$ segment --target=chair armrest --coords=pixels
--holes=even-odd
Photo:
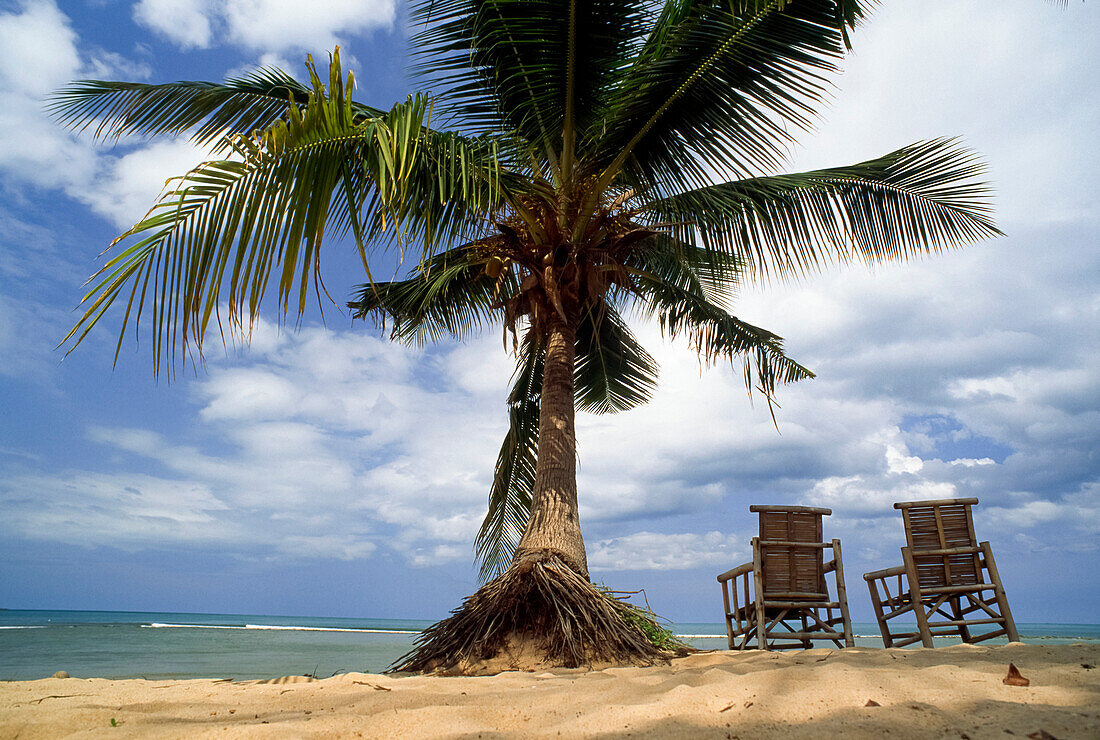
[[[717,580],[720,582],[725,582],[744,574],[751,572],[753,567],[752,563],[747,563],[725,572],[717,576]]]
[[[886,578],[903,574],[907,571],[904,566],[897,566],[880,570],[864,574],[864,579],[869,581],[872,580]]]

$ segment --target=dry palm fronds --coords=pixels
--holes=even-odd
[[[557,555],[547,553],[518,562],[466,599],[453,615],[424,631],[413,650],[399,659],[391,670],[422,672],[428,671],[470,673],[484,670],[480,666],[515,644],[534,645],[541,665],[571,668],[595,663],[648,664],[665,661],[677,653],[656,647],[638,626],[623,616],[634,607],[603,592],[566,565]]]

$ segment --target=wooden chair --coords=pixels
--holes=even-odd
[[[865,574],[880,630],[886,647],[902,646],[921,641],[925,647],[933,647],[933,637],[958,635],[964,642],[973,643],[1005,635],[1013,642],[1019,639],[989,543],[978,543],[974,533],[971,506],[978,503],[976,497],[895,503],[894,508],[902,511],[907,546],[901,548],[903,565]],[[891,621],[906,615],[916,622],[917,632],[891,632]],[[978,634],[971,631],[972,626],[992,625],[996,629]]]
[[[793,506],[754,506],[749,510],[759,514],[759,536],[752,539],[753,561],[717,576],[722,588],[729,649],[787,649],[812,647],[813,640],[830,640],[840,647],[854,646],[846,596],[839,539],[824,543],[822,536],[822,516],[831,514],[831,509]],[[825,575],[833,572],[837,599],[831,600]],[[834,558],[826,563],[822,554],[831,547]],[[738,601],[739,589],[744,601]]]

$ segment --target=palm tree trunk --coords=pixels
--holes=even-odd
[[[575,329],[555,315],[548,333],[544,375],[540,400],[540,420],[537,463],[530,518],[514,555],[513,564],[528,558],[538,558],[549,552],[559,556],[584,578],[589,576],[583,539],[581,534],[577,501],[574,384]]]

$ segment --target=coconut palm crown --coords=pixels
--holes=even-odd
[[[516,360],[507,433],[496,464],[487,514],[476,544],[485,577],[498,576],[427,637],[448,650],[423,650],[404,667],[435,668],[456,663],[443,655],[459,646],[475,657],[507,642],[507,631],[548,629],[562,589],[583,590],[588,571],[577,510],[575,411],[620,412],[646,402],[656,386],[657,364],[626,325],[630,315],[656,318],[668,337],[684,336],[705,361],[740,361],[748,384],[770,401],[777,385],[813,376],[784,353],[779,336],[730,315],[738,281],[798,278],[833,263],[898,261],[998,234],[975,157],[950,139],[919,142],[858,165],[779,175],[796,131],[808,128],[864,9],[856,0],[592,0],[439,0],[414,4],[413,71],[427,89],[384,111],[353,101],[353,76],[342,72],[337,48],[324,81],[310,59],[308,85],[270,67],[220,84],[79,81],[55,94],[53,113],[72,128],[94,127],[98,136],[187,134],[220,156],[175,179],[145,218],[115,241],[115,250],[91,282],[83,313],[65,341],[75,347],[121,296],[122,331],[148,313],[154,371],[171,370],[197,350],[223,304],[236,325],[255,319],[268,286],[276,286],[281,313],[304,311],[311,291],[321,298],[320,260],[326,235],[356,246],[367,278],[348,304],[356,316],[379,320],[396,340],[411,342],[465,337],[498,323]],[[416,265],[404,280],[378,281],[371,276],[372,259],[396,248]],[[592,645],[559,647],[547,641],[545,651],[567,665],[593,657]],[[505,592],[514,622],[490,639],[485,624],[499,622]],[[516,583],[536,582],[559,596],[540,603]],[[481,626],[462,634],[461,619],[481,613]],[[565,631],[601,630],[595,617]]]

